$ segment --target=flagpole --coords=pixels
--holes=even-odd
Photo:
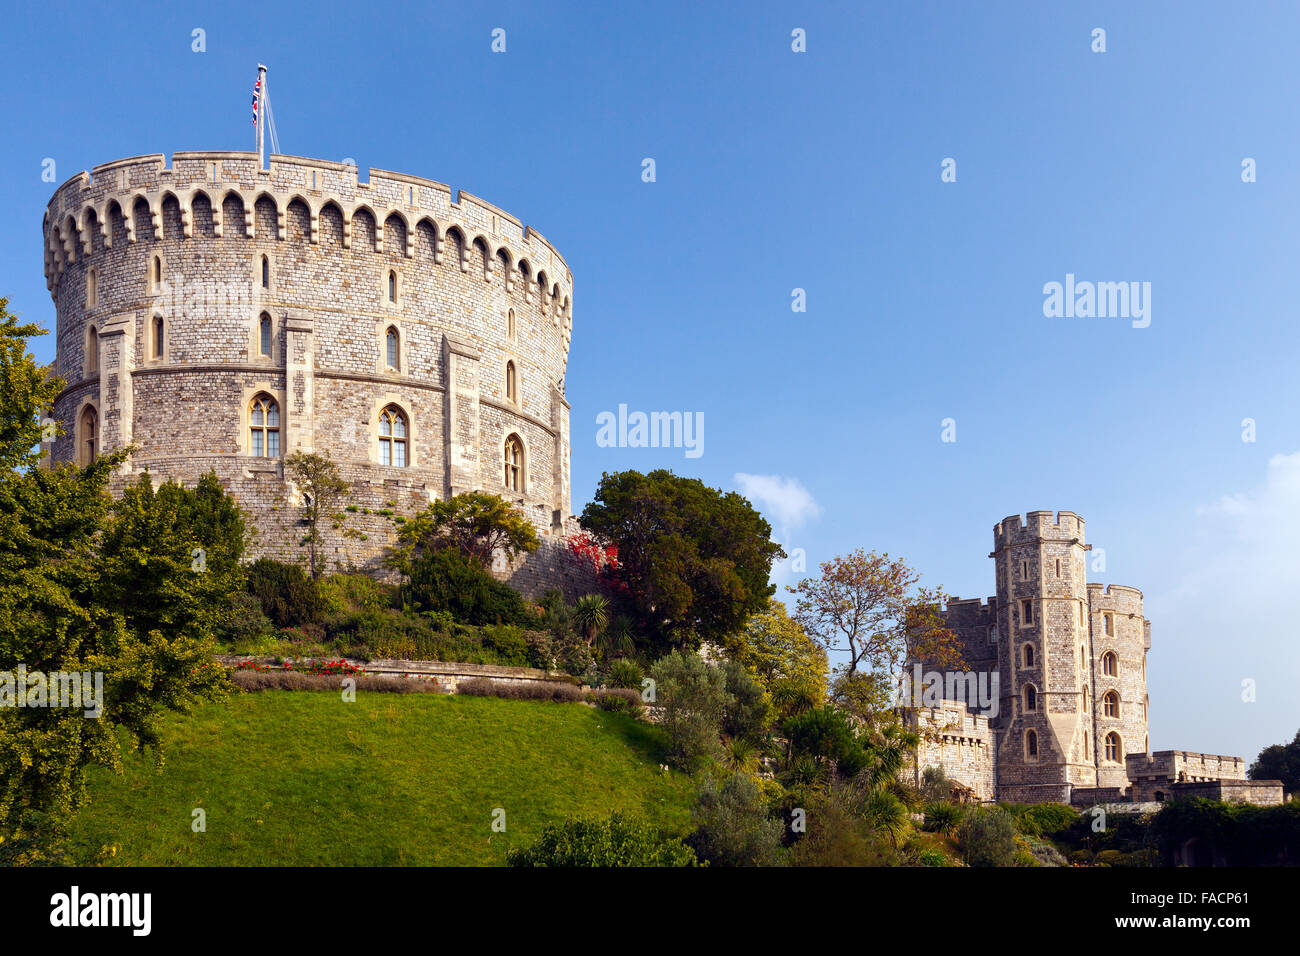
[[[257,121],[256,135],[257,149],[259,156],[259,169],[264,168],[264,143],[266,84],[266,66],[258,63],[257,100]]]

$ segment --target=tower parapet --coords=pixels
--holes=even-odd
[[[55,372],[68,384],[53,406],[63,434],[45,449],[54,465],[132,444],[139,449],[126,469],[189,482],[213,468],[261,529],[253,552],[291,558],[297,551],[292,521],[300,497],[284,474],[283,459],[295,451],[327,453],[353,485],[354,526],[366,536],[331,542],[333,560],[373,567],[395,534],[395,520],[436,498],[475,488],[499,493],[516,503],[545,536],[559,538],[570,521],[569,414],[564,381],[572,330],[572,274],[560,253],[538,232],[492,204],[433,180],[375,169],[360,183],[355,165],[273,154],[266,168],[249,152],[177,152],[169,168],[161,153],[118,160],[76,175],[55,190],[44,218],[45,277],[58,311]]]

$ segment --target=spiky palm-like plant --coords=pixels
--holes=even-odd
[[[605,596],[598,594],[587,594],[577,600],[574,610],[574,616],[583,634],[589,650],[597,636],[608,626],[609,601]]]

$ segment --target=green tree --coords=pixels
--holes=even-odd
[[[49,367],[38,364],[27,348],[27,339],[46,332],[36,324],[19,324],[18,317],[8,311],[8,298],[0,298],[0,467],[7,469],[23,469],[37,462],[43,428],[40,417],[51,409],[55,398],[64,387],[64,380],[49,376]]]
[[[721,732],[731,698],[726,689],[726,678],[722,669],[708,664],[696,654],[673,651],[654,664],[649,674],[654,682],[656,702],[664,707],[661,723],[669,738],[668,763],[686,772],[695,772],[709,761],[722,755]]]
[[[581,514],[581,525],[603,544],[617,546],[618,564],[608,572],[626,593],[645,631],[666,646],[697,647],[701,641],[721,642],[725,636],[741,628],[750,615],[765,609],[775,586],[768,583],[773,560],[786,555],[771,539],[771,527],[745,498],[734,492],[723,493],[696,479],[682,478],[664,469],[647,474],[631,471],[603,475],[594,497]]]
[[[40,330],[17,324],[0,304],[0,454],[0,672],[87,673],[103,675],[97,718],[81,707],[0,707],[0,828],[20,845],[37,846],[23,856],[24,863],[42,859],[44,840],[32,845],[33,828],[56,829],[85,799],[85,773],[92,763],[120,769],[122,751],[157,744],[157,722],[162,715],[220,696],[227,680],[212,661],[213,629],[227,611],[229,595],[220,593],[232,579],[238,545],[217,540],[237,527],[231,505],[213,500],[210,482],[201,493],[177,488],[156,494],[136,484],[118,505],[107,494],[110,476],[126,461],[125,450],[99,457],[86,468],[64,467],[49,472],[35,467],[39,419],[61,384],[49,381],[24,347],[24,338]],[[210,560],[207,573],[194,571],[194,549],[207,547]],[[6,687],[10,696],[29,690],[14,683]]]
[[[1292,794],[1300,792],[1300,730],[1289,744],[1272,745],[1263,749],[1248,771],[1248,777],[1253,780],[1281,780],[1285,791]]]
[[[758,784],[749,774],[738,773],[726,778],[720,786],[710,777],[703,782],[692,810],[692,819],[697,828],[688,841],[700,857],[712,865],[736,867],[773,865],[779,858],[784,827],[781,820],[771,816]]]
[[[300,543],[308,547],[310,573],[313,579],[319,577],[318,547],[322,536],[322,521],[328,518],[339,529],[347,517],[341,507],[352,487],[341,475],[336,464],[325,454],[296,451],[285,460],[286,470],[302,495],[302,522],[306,530]]]
[[[678,838],[666,837],[653,827],[616,811],[604,820],[569,820],[561,824],[548,825],[539,839],[529,847],[510,851],[507,855],[507,864],[514,867],[687,867],[699,865],[695,852]]]
[[[779,712],[784,716],[817,706],[825,700],[827,692],[828,662],[825,650],[808,636],[798,622],[790,618],[782,601],[771,599],[766,610],[751,617],[743,630],[724,639],[723,646],[729,656],[749,669],[768,693]]]
[[[434,502],[404,524],[399,533],[399,546],[390,559],[390,564],[408,575],[414,561],[426,552],[451,547],[474,559],[486,569],[490,568],[494,553],[500,551],[511,561],[521,554],[535,552],[541,544],[534,527],[517,507],[498,495],[475,491],[460,494]]]
[[[825,650],[847,653],[847,661],[839,670],[832,697],[862,720],[873,721],[892,708],[895,686],[908,659],[932,662],[937,666],[955,666],[961,662],[958,638],[944,626],[938,610],[947,600],[941,589],[917,588],[920,575],[900,559],[859,549],[847,556],[836,557],[821,564],[819,576],[806,578],[788,590],[797,595],[795,619]]]

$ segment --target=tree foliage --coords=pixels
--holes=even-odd
[[[808,636],[798,622],[790,618],[782,602],[770,598],[767,609],[751,617],[744,629],[726,638],[722,644],[729,657],[749,669],[767,692],[779,713],[786,715],[803,711],[823,703],[827,693],[828,662],[825,650]]]
[[[771,816],[758,784],[749,774],[737,773],[725,779],[720,785],[711,777],[706,778],[698,794],[691,817],[697,828],[689,839],[697,854],[712,865],[725,866],[771,866],[779,859],[784,826],[780,820]]]
[[[1292,794],[1300,792],[1300,731],[1290,743],[1274,745],[1264,748],[1249,769],[1248,778],[1254,780],[1281,780],[1285,791]]]
[[[536,531],[523,513],[510,502],[498,495],[475,491],[432,502],[422,511],[404,524],[399,533],[399,545],[389,563],[407,575],[415,561],[427,552],[450,547],[475,560],[486,569],[490,567],[495,553],[501,551],[509,561],[521,554],[535,552],[540,545]]]
[[[833,697],[857,716],[870,721],[889,706],[895,684],[907,659],[926,661],[941,667],[961,664],[960,645],[954,633],[945,626],[939,610],[947,600],[941,589],[916,587],[921,576],[903,560],[860,549],[820,564],[820,576],[806,578],[788,590],[797,595],[795,619],[824,649],[847,654],[847,661],[838,671]]]
[[[318,550],[322,536],[322,521],[329,518],[335,528],[341,528],[346,518],[346,512],[341,508],[352,486],[342,477],[336,464],[325,454],[296,451],[285,460],[286,470],[302,495],[302,522],[306,530],[300,542],[308,548],[310,573],[313,579],[318,578],[320,573]]]
[[[605,544],[615,546],[618,563],[607,572],[625,590],[645,632],[668,647],[697,647],[701,641],[718,641],[741,628],[750,615],[765,609],[774,588],[768,581],[773,560],[786,555],[771,538],[771,526],[741,495],[708,487],[700,480],[680,477],[665,469],[644,473],[629,471],[603,475],[592,501],[585,508],[580,519],[583,528]]]
[[[31,839],[33,826],[56,827],[85,799],[85,770],[94,763],[120,769],[122,750],[157,744],[157,722],[166,711],[185,710],[200,700],[220,696],[227,681],[212,661],[213,633],[229,610],[229,589],[237,588],[244,540],[242,518],[214,478],[205,478],[195,490],[167,483],[155,491],[145,478],[128,488],[117,503],[107,493],[110,478],[126,459],[127,450],[99,457],[86,468],[38,469],[32,445],[40,438],[39,419],[62,384],[47,380],[21,341],[40,330],[19,324],[0,307],[0,502],[0,672],[102,674],[101,716],[87,716],[84,707],[0,707],[0,826],[20,844]],[[28,692],[13,679],[11,693]]]

